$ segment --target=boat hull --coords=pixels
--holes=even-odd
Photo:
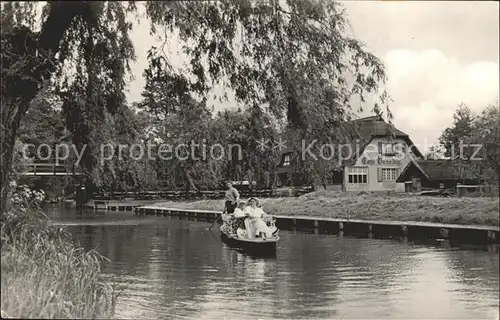
[[[276,237],[265,240],[259,239],[252,240],[248,240],[238,239],[237,237],[227,234],[224,230],[220,230],[221,238],[223,242],[232,247],[235,247],[241,249],[249,254],[263,256],[275,255],[276,253],[277,243],[280,237]]]

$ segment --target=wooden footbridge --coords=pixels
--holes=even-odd
[[[84,174],[77,165],[73,164],[69,165],[70,164],[44,163],[33,163],[25,166],[23,168],[18,174],[22,176],[80,176]]]

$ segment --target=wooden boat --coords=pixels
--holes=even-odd
[[[279,234],[279,230],[272,226],[275,230],[272,237],[254,238],[250,239],[243,235],[241,232],[237,233],[232,233],[226,224],[222,223],[224,224],[220,227],[220,232],[221,238],[223,242],[230,246],[239,248],[248,253],[263,255],[274,254],[276,253],[277,244],[280,238],[278,234]]]

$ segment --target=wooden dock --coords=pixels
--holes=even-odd
[[[136,200],[128,202],[126,201],[114,201],[98,200],[94,200],[86,203],[84,208],[97,211],[99,210],[110,211],[129,211],[133,212],[135,208],[141,207],[149,204],[149,205],[158,201],[148,200]]]
[[[327,218],[304,216],[291,216],[273,215],[276,219],[276,223],[277,227],[284,230],[305,229],[312,229],[316,233],[328,233],[350,235],[365,235],[369,237],[380,238],[397,238],[406,237],[409,239],[443,239],[456,241],[466,244],[483,244],[494,243],[499,244],[499,227],[491,226],[462,225],[407,221],[382,221],[347,219]],[[179,218],[193,219],[207,221],[214,221],[220,216],[221,212],[217,211],[173,208],[167,208],[156,206],[135,206],[133,209],[136,215],[179,216]]]

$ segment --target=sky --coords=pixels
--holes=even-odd
[[[393,122],[396,127],[409,135],[415,144],[423,151],[436,142],[441,132],[453,123],[453,114],[459,104],[463,102],[475,112],[479,112],[489,104],[496,103],[499,98],[499,3],[484,1],[469,2],[463,1],[343,1],[350,22],[352,35],[364,43],[367,50],[376,55],[384,62],[388,79],[386,87],[392,99],[390,107],[394,117]],[[147,21],[143,21],[131,34],[132,40],[136,48],[137,59],[131,68],[135,78],[129,85],[128,102],[138,101],[145,82],[141,72],[147,67],[146,52],[152,45],[158,45],[159,41],[149,35],[149,27]],[[176,52],[179,48],[174,41],[168,48],[172,64],[181,67],[185,60]],[[236,106],[234,101],[222,102],[212,99],[215,111]],[[215,87],[214,92],[220,95],[224,88]],[[364,110],[371,110],[371,106],[365,106]],[[367,111],[359,116],[370,115]]]

